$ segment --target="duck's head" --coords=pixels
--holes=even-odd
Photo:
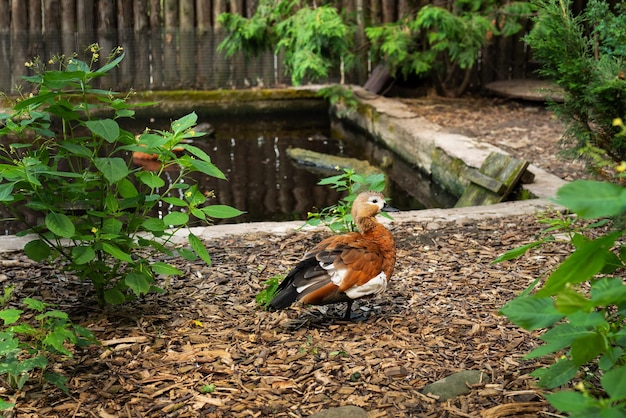
[[[360,218],[373,217],[382,211],[389,212],[394,212],[399,210],[392,207],[387,204],[385,198],[380,192],[368,191],[359,194],[354,200],[351,212],[353,219],[356,220]]]

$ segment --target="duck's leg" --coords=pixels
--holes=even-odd
[[[351,320],[351,310],[353,302],[353,300],[348,300],[347,303],[347,307],[344,316],[344,320]]]

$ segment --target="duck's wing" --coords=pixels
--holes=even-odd
[[[378,246],[357,233],[353,233],[329,238],[317,245],[313,250],[306,254],[304,259],[294,267],[280,285],[277,296],[269,304],[276,309],[281,309],[300,299],[303,303],[320,305],[348,301],[384,291],[387,283],[387,276],[382,272],[383,254]]]

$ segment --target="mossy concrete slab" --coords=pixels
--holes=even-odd
[[[442,127],[428,121],[402,103],[392,99],[375,95],[357,86],[351,86],[359,103],[356,109],[349,109],[340,103],[331,109],[333,117],[333,131],[340,131],[342,124],[367,132],[373,139],[382,143],[410,163],[418,167],[453,194],[460,196],[469,184],[467,171],[478,169],[492,152],[508,155],[508,153],[490,144],[484,143],[460,134],[445,132]],[[531,164],[528,169],[534,176],[534,182],[522,186],[531,197],[544,198],[553,197],[565,181]]]

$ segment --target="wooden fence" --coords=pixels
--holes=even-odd
[[[227,59],[215,49],[224,36],[216,18],[222,12],[235,12],[249,17],[254,11],[259,0],[0,0],[0,91],[13,92],[30,69],[24,64],[37,56],[45,63],[55,55],[84,51],[92,42],[101,45],[103,56],[117,46],[122,46],[126,53],[126,58],[113,76],[103,79],[100,87],[122,91],[132,87],[137,90],[241,88],[251,86],[274,87],[291,83],[285,75],[280,56],[269,53],[248,61],[240,55]],[[491,81],[531,76],[534,69],[520,37],[495,39],[491,46],[483,51],[473,85],[478,86]],[[365,21],[373,23],[394,21],[403,14],[413,12],[429,0],[335,0],[349,12],[359,8],[365,12]],[[362,84],[364,75],[346,81]]]

